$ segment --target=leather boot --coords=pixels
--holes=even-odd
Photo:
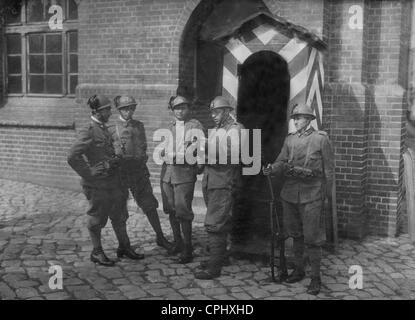
[[[110,267],[115,265],[115,261],[109,259],[105,254],[101,246],[97,248],[94,248],[90,256],[91,261],[100,265],[106,266]]]
[[[222,233],[218,234],[214,233],[208,233],[208,238],[210,250],[210,255],[208,264],[206,269],[195,274],[195,278],[204,280],[208,280],[216,278],[220,276],[224,258],[226,251],[226,237],[227,237],[226,233]]]
[[[144,255],[136,253],[131,247],[130,241],[127,232],[127,230],[125,222],[113,222],[112,225],[118,241],[119,242],[119,246],[117,250],[117,257],[120,258],[126,257],[135,260],[139,260],[144,258]]]
[[[321,289],[321,278],[319,277],[313,277],[312,276],[311,281],[307,289],[307,293],[311,295],[318,295]]]
[[[153,210],[146,211],[145,213],[152,227],[156,234],[156,242],[158,246],[162,247],[168,251],[172,250],[172,243],[168,242],[163,233],[160,222],[157,210],[155,209],[151,209]]]
[[[179,253],[182,251],[183,247],[183,240],[181,235],[180,224],[180,223],[173,214],[169,214],[169,219],[174,239],[174,242],[169,252],[167,252],[171,255],[174,255]]]
[[[193,252],[192,243],[192,221],[181,221],[181,227],[184,241],[183,242],[183,249],[180,256],[179,263],[184,264],[192,262],[193,259],[193,255],[192,250]]]
[[[125,248],[119,247],[117,250],[117,257],[119,258],[123,258],[124,256],[133,260],[139,260],[144,259],[144,255],[142,254],[136,253],[131,247]]]
[[[294,258],[295,268],[294,270],[288,277],[285,281],[287,283],[293,283],[301,281],[305,277],[304,266],[304,240],[303,236],[298,238],[294,238],[293,241],[293,246]]]

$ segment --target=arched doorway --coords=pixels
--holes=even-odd
[[[262,160],[264,164],[273,162],[279,153],[288,130],[287,121],[287,109],[290,92],[290,77],[287,62],[279,55],[272,51],[260,51],[251,55],[239,68],[238,72],[239,78],[237,113],[238,120],[248,129],[261,129],[261,148]],[[236,199],[234,214],[235,224],[232,235],[233,251],[239,251],[237,247],[242,246],[244,252],[261,253],[267,246],[263,244],[268,241],[270,233],[269,220],[269,203],[270,195],[267,180],[261,173],[255,176],[243,176],[241,196]],[[275,198],[279,195],[282,185],[277,179],[273,179]]]

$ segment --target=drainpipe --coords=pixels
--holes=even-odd
[[[408,147],[415,149],[415,6],[414,1],[412,1],[411,16],[411,26],[410,47],[409,58],[408,93],[408,104],[409,102],[408,111],[407,131],[408,135]]]

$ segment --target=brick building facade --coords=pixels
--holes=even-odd
[[[63,89],[57,94],[49,95],[48,86],[53,89],[53,78],[46,69],[43,74],[44,88],[33,94],[35,73],[18,69],[10,73],[12,61],[18,59],[23,70],[40,53],[32,54],[31,34],[47,33],[47,11],[42,22],[37,22],[36,27],[23,21],[2,25],[2,106],[0,110],[0,177],[32,182],[51,186],[79,189],[79,179],[66,164],[66,153],[74,139],[76,131],[88,121],[89,111],[85,105],[86,98],[98,92],[113,97],[119,94],[128,94],[137,97],[141,105],[136,113],[146,126],[150,155],[156,144],[150,140],[155,129],[166,126],[171,117],[167,109],[167,100],[178,90],[196,101],[196,116],[210,127],[206,105],[208,98],[202,100],[198,67],[209,55],[203,56],[203,44],[199,40],[200,31],[220,0],[89,0],[71,1],[58,1],[64,8],[63,31],[54,29],[53,33],[63,33],[62,64]],[[390,236],[406,231],[407,225],[404,207],[403,172],[402,156],[404,145],[407,104],[406,99],[412,2],[408,0],[395,1],[355,0],[263,0],[264,4],[273,15],[303,28],[323,40],[328,47],[324,51],[324,79],[322,123],[332,140],[335,152],[337,199],[340,235],[359,238],[369,233]],[[149,168],[152,174],[152,182],[157,183],[160,169],[150,158]],[[11,35],[18,35],[22,48],[14,52],[7,51],[13,39]],[[26,1],[20,19],[28,19],[34,11],[27,11],[32,1]],[[17,79],[22,82],[22,88],[13,87],[14,92],[10,95],[10,84]],[[77,32],[77,46],[73,46],[71,32]],[[77,54],[77,70],[72,68],[72,59]],[[76,94],[72,95],[72,85],[77,78]],[[46,45],[44,62],[51,57]],[[72,11],[74,2],[78,6],[76,17]],[[221,87],[220,83],[210,93],[215,94]]]

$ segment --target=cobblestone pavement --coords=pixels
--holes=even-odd
[[[221,278],[213,280],[195,280],[193,272],[204,258],[202,247],[205,240],[202,215],[195,222],[194,240],[196,257],[194,262],[186,265],[177,264],[174,257],[168,257],[163,250],[155,245],[154,234],[145,216],[133,209],[130,213],[128,229],[133,244],[137,244],[147,258],[140,261],[122,260],[113,268],[96,266],[88,260],[91,248],[87,231],[84,225],[87,203],[82,194],[0,179],[0,299],[220,299],[411,299],[415,299],[415,246],[411,244],[407,235],[392,239],[371,237],[361,242],[342,240],[337,255],[325,252],[322,263],[323,283],[322,291],[316,298],[305,293],[309,278],[292,285],[279,285],[268,282],[269,268],[265,263],[232,259],[232,264],[224,268]],[[63,290],[51,290],[48,285],[50,275],[48,271],[50,265],[61,265],[64,271]],[[363,290],[353,290],[349,288],[349,268],[353,265],[363,266]],[[111,257],[115,257],[116,240],[109,223],[103,231],[103,247]],[[164,214],[160,213],[163,228],[166,234],[170,235],[168,220]]]

